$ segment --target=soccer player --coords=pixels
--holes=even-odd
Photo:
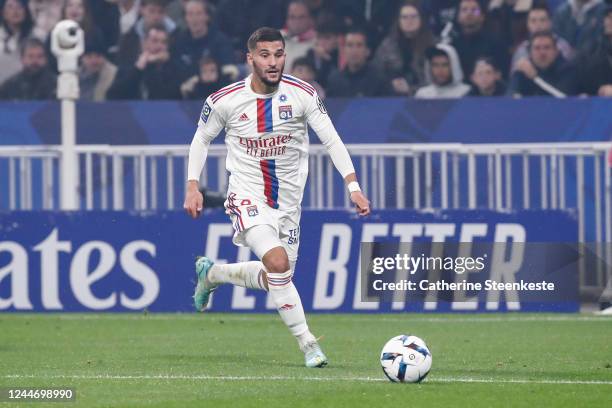
[[[236,245],[249,247],[261,261],[219,265],[204,256],[196,260],[197,285],[193,296],[197,311],[205,311],[211,293],[221,284],[226,283],[268,291],[283,321],[295,337],[304,354],[306,367],[323,367],[329,362],[308,327],[300,297],[292,281],[299,246],[301,203],[308,170],[308,151],[309,143],[307,125],[311,126],[327,149],[336,168],[345,180],[351,199],[360,215],[364,216],[370,213],[370,203],[360,189],[350,156],[328,116],[324,105],[311,85],[292,76],[283,74],[285,60],[284,39],[278,30],[264,27],[255,31],[249,38],[247,60],[252,70],[251,75],[212,94],[206,99],[189,152],[187,189],[184,208],[195,219],[203,210],[203,198],[199,191],[199,180],[207,155],[209,144],[223,128],[226,132],[225,141],[228,151],[226,165],[230,175],[225,207],[235,229],[233,241]]]

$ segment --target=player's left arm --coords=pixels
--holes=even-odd
[[[368,215],[371,211],[369,199],[362,193],[352,161],[347,149],[337,132],[329,116],[323,103],[317,94],[315,93],[306,112],[306,116],[308,123],[316,133],[321,142],[326,148],[336,168],[344,179],[350,194],[350,199],[355,205],[358,213],[363,216]]]

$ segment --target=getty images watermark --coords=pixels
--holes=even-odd
[[[413,243],[376,242],[361,244],[361,300],[365,302],[433,302],[442,301],[456,303],[473,304],[503,301],[507,302],[548,303],[578,302],[579,291],[578,278],[581,270],[598,266],[608,268],[610,264],[588,245],[561,243],[445,243],[419,242]]]

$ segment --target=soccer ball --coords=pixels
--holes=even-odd
[[[416,383],[420,382],[426,377],[430,370],[432,362],[432,357],[431,353],[423,340],[418,337],[410,335],[399,335],[389,340],[384,346],[381,353],[380,360],[383,371],[387,378],[393,382]]]

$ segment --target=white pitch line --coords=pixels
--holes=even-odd
[[[385,378],[362,377],[302,377],[280,376],[222,376],[200,375],[27,375],[13,374],[0,377],[6,379],[40,379],[44,380],[55,379],[78,380],[191,380],[214,381],[308,381],[316,382],[327,381],[370,382],[388,382]],[[426,383],[479,383],[502,384],[536,384],[557,385],[561,384],[566,385],[612,385],[612,381],[598,380],[566,380],[544,379],[505,379],[483,378],[453,377],[431,377],[424,381]]]
[[[414,323],[480,323],[503,322],[602,322],[612,323],[612,317],[606,316],[583,316],[579,315],[573,316],[536,316],[462,317],[461,315],[440,317],[421,317],[422,315],[406,313],[406,314],[378,316],[374,315],[344,315],[340,314],[334,315],[334,321],[353,321],[364,322],[368,321],[385,322],[405,322],[409,320]],[[204,322],[203,315],[195,314],[179,314],[175,315],[159,314],[140,315],[126,314],[96,314],[74,315],[68,314],[58,315],[50,314],[24,315],[20,317],[37,319],[56,318],[60,320],[116,320],[141,321],[152,320],[161,321],[165,320],[172,321],[191,320]],[[248,315],[216,314],[208,317],[229,322],[234,321],[243,321],[256,322],[260,320],[277,320],[278,318],[275,314],[265,315],[260,314]],[[11,319],[19,318],[19,314],[6,315]],[[315,318],[323,315],[311,314]]]

